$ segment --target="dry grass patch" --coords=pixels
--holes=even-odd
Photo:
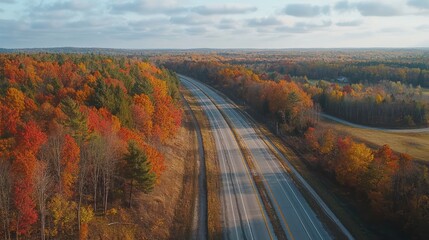
[[[328,120],[321,120],[320,123],[321,127],[326,128],[331,128],[340,133],[350,135],[360,141],[366,142],[373,146],[378,147],[387,144],[394,150],[398,152],[406,153],[412,156],[417,160],[424,162],[429,162],[429,133],[393,133],[374,130],[356,128],[338,123]]]

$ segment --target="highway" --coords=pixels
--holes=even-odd
[[[214,139],[220,166],[222,186],[221,190],[223,239],[275,239],[274,231],[262,204],[261,200],[244,159],[241,151],[231,130],[222,115],[216,107],[202,91],[190,82],[181,78],[183,84],[193,95],[197,100],[208,117]]]
[[[195,92],[204,92],[205,96],[200,95],[204,102],[210,102],[216,106],[229,120],[231,124],[248,149],[252,157],[257,173],[262,176],[264,185],[274,206],[276,212],[281,222],[284,231],[288,239],[332,239],[326,228],[298,189],[291,177],[284,171],[278,160],[267,145],[266,140],[259,136],[248,117],[246,117],[231,103],[210,88],[203,84],[190,78],[179,75],[182,83],[195,89]],[[333,214],[305,181],[299,176],[299,180],[304,182],[304,187],[309,189],[310,194],[314,196],[326,213],[335,222],[344,233],[347,238],[352,239],[352,237]],[[294,175],[300,175],[293,168]],[[224,117],[221,115],[218,120]],[[286,161],[286,159],[281,160]]]

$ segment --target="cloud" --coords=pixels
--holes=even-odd
[[[321,6],[306,4],[290,4],[285,7],[283,11],[285,14],[297,17],[315,17],[321,15],[328,15],[330,12],[330,7],[327,5]]]
[[[358,20],[353,20],[355,21],[349,21],[337,22],[336,25],[342,27],[349,27],[358,26],[362,24],[362,21]]]
[[[396,8],[389,5],[384,4],[375,2],[360,2],[362,3],[357,3],[356,6],[361,15],[366,16],[396,16],[401,15],[400,11]]]
[[[292,26],[284,26],[276,28],[277,31],[279,31],[287,33],[306,33],[313,32],[319,30],[325,29],[333,24],[332,23],[331,21],[324,21],[319,24],[310,23],[302,22],[298,22]]]
[[[201,15],[190,14],[192,15],[180,16],[174,16],[170,18],[170,22],[174,24],[187,25],[201,25],[211,23],[211,20],[208,19],[200,16]]]
[[[86,10],[90,9],[93,5],[87,1],[77,0],[69,0],[71,1],[60,2],[56,2],[53,4],[46,7],[47,10],[58,11],[56,10],[60,10],[79,11]]]
[[[15,0],[0,0],[0,3],[6,3],[10,4],[15,3]]]
[[[156,18],[151,18],[143,19],[135,21],[131,21],[127,22],[128,26],[132,27],[134,29],[146,29],[149,27],[160,27],[164,26],[169,25],[170,21],[170,19],[166,17],[154,17]]]
[[[427,25],[421,25],[416,28],[417,30],[428,31],[429,31],[429,24],[425,24]]]
[[[191,9],[191,11],[195,12],[202,15],[216,15],[237,14],[244,14],[257,11],[257,8],[253,6],[242,5],[232,4],[226,4],[222,5],[218,5],[202,6],[198,6]]]
[[[236,28],[240,25],[236,20],[230,19],[223,19],[217,24],[217,28],[220,29],[227,30],[234,29],[238,29]]]
[[[346,0],[345,1],[341,1],[336,3],[334,7],[334,9],[340,12],[343,12],[356,10],[363,16],[378,16],[383,17],[394,16],[398,16],[402,14],[400,10],[397,8],[387,4],[376,2],[361,2],[351,3]]]
[[[429,9],[429,1],[427,0],[410,0],[406,3],[410,6],[412,6],[418,8],[422,8]]]
[[[189,10],[178,5],[177,1],[173,0],[134,0],[134,1],[112,4],[111,7],[111,14],[121,14],[129,12],[147,15],[156,14],[175,14],[185,12]]]
[[[334,7],[335,10],[340,11],[347,11],[354,8],[347,0],[343,1],[341,1],[336,3]]]
[[[189,27],[191,28],[187,28],[186,31],[188,33],[191,35],[201,35],[206,33],[207,31],[207,29],[203,27]]]
[[[247,21],[247,25],[253,27],[262,27],[271,26],[282,25],[282,20],[281,22],[278,18],[272,17],[266,17],[264,18],[256,18],[250,19]]]

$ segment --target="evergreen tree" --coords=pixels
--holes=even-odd
[[[87,124],[87,119],[85,115],[80,110],[79,104],[77,103],[72,99],[68,97],[61,102],[61,108],[62,110],[68,118],[62,123],[72,131],[71,135],[76,139],[78,143],[82,143],[87,137],[88,133]]]
[[[135,142],[131,141],[128,144],[128,152],[124,158],[126,162],[125,174],[125,178],[129,180],[130,188],[129,202],[129,206],[131,206],[133,189],[134,185],[136,187],[145,193],[149,193],[153,190],[155,183],[156,179],[156,175],[151,170],[151,165],[148,161],[146,154],[139,148]]]

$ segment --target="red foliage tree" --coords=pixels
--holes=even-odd
[[[19,234],[27,234],[31,227],[37,220],[37,213],[35,207],[35,203],[33,199],[34,186],[33,183],[33,177],[37,160],[36,155],[42,144],[46,141],[47,137],[40,129],[35,122],[30,122],[23,127],[23,130],[18,133],[16,139],[17,146],[14,150],[14,159],[12,166],[13,176],[15,177],[15,181],[13,189],[14,196],[13,200],[17,213],[14,226],[16,227],[15,231]]]
[[[72,197],[74,192],[74,185],[76,181],[79,171],[80,151],[79,147],[75,141],[70,135],[66,135],[64,141],[61,153],[61,163],[63,171],[61,179],[62,181],[62,190],[64,195],[68,198]]]

